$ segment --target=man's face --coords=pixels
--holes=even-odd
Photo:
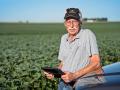
[[[64,24],[65,24],[66,29],[70,36],[71,35],[75,35],[79,32],[80,28],[80,21],[79,21],[75,19],[69,19],[67,20],[66,20]]]

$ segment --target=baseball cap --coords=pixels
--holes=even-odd
[[[77,8],[69,8],[65,10],[67,11],[66,12],[64,18],[65,19],[71,19],[82,20],[82,15],[79,9]]]

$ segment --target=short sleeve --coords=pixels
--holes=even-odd
[[[98,47],[95,34],[91,31],[89,29],[88,36],[87,40],[88,38],[87,43],[87,51],[89,56],[91,56],[95,54],[99,54]]]
[[[58,60],[63,61],[64,59],[64,55],[63,54],[64,50],[63,52],[64,44],[63,37],[62,35],[61,40],[59,50],[58,56]]]

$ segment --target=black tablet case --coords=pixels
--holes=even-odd
[[[61,78],[61,74],[62,75],[65,73],[63,71],[57,68],[49,67],[42,67],[40,68],[46,72],[50,73],[54,75],[54,77],[59,78]]]

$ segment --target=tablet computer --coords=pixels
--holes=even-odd
[[[42,67],[40,68],[46,72],[50,73],[54,75],[54,77],[60,78],[62,74],[63,76],[64,72],[58,68],[48,67]]]

